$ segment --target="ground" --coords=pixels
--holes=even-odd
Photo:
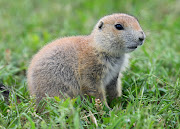
[[[111,0],[113,1],[103,0],[94,1],[90,0],[78,0],[74,1],[66,0],[53,0],[49,1],[25,0],[10,1],[0,0],[0,82],[9,88],[9,98],[7,103],[2,95],[0,97],[0,128],[73,128],[128,128],[146,129],[157,128],[180,128],[180,47],[179,43],[180,39],[180,0],[151,0],[147,1],[141,0],[131,0],[123,1]],[[124,72],[123,80],[123,96],[111,103],[112,111],[109,111],[101,102],[97,101],[91,103],[88,101],[81,101],[79,97],[75,99],[60,100],[58,97],[53,98],[47,98],[45,109],[42,113],[35,113],[35,107],[34,98],[31,98],[27,89],[26,73],[28,65],[32,57],[41,47],[55,39],[60,37],[76,35],[86,35],[90,33],[93,27],[100,18],[105,15],[120,12],[131,14],[138,18],[141,25],[146,34],[147,38],[143,46],[131,54],[130,65],[128,69]]]

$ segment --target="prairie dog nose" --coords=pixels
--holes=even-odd
[[[140,31],[141,35],[139,37],[139,41],[143,42],[145,39],[145,35],[143,31]]]
[[[143,41],[144,40],[144,36],[138,38],[140,39],[138,40]]]

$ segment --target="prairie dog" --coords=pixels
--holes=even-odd
[[[72,98],[78,95],[83,95],[94,96],[107,104],[106,97],[108,97],[110,101],[117,97],[121,96],[121,74],[122,72],[128,64],[128,53],[134,51],[138,46],[142,45],[145,39],[145,35],[136,18],[132,16],[126,14],[120,13],[108,15],[100,19],[94,28],[91,34],[86,36],[76,36],[61,38],[54,41],[48,44],[39,51],[33,58],[30,64],[27,75],[28,85],[31,94],[36,96],[37,103],[47,94],[51,97],[55,96],[59,96],[61,98],[64,96],[70,97]]]

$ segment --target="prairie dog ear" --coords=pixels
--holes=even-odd
[[[104,23],[101,21],[100,20],[98,27],[101,31],[102,28]]]

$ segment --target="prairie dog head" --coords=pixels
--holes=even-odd
[[[132,16],[126,14],[118,13],[120,14],[116,14],[108,15],[100,19],[98,23],[96,25],[92,33],[95,43],[96,48],[102,51],[113,55],[117,55],[117,56],[124,53],[128,53],[134,51],[138,46],[142,45],[145,39],[145,35],[136,18]]]

